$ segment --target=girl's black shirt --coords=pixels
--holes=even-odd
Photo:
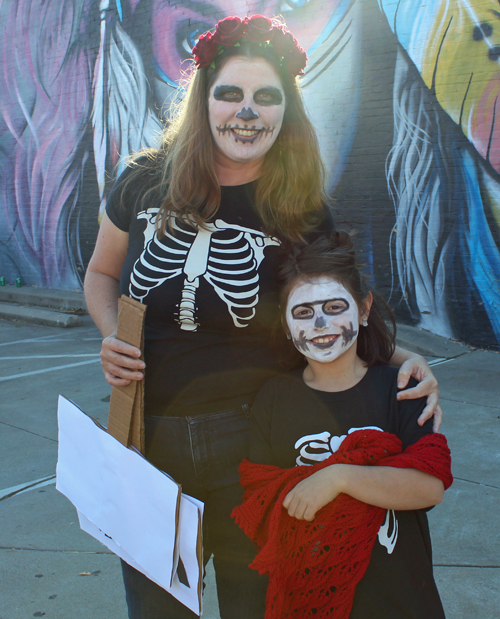
[[[397,369],[385,366],[377,365],[369,368],[362,380],[351,389],[333,393],[311,389],[302,380],[302,369],[271,379],[258,393],[252,409],[252,428],[249,459],[253,462],[289,468],[298,465],[311,465],[324,460],[334,453],[347,434],[359,428],[372,428],[395,434],[401,439],[404,449],[432,431],[432,419],[419,427],[417,420],[426,404],[426,398],[397,401]],[[388,510],[385,523],[380,530],[372,552],[369,567],[356,589],[350,619],[441,619],[445,616],[433,576],[431,542],[426,512],[422,510],[404,511]],[[412,378],[409,387],[417,384]]]

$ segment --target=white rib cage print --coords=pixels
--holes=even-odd
[[[168,230],[161,240],[154,229],[159,208],[153,208],[139,213],[138,218],[147,220],[143,252],[133,267],[129,290],[131,297],[143,302],[150,290],[177,276],[185,275],[177,320],[183,330],[196,331],[199,325],[196,315],[196,295],[201,276],[212,286],[219,297],[226,305],[236,327],[246,327],[255,314],[255,308],[259,299],[259,278],[258,269],[264,257],[264,248],[270,245],[279,245],[278,240],[259,231],[216,220],[214,224],[207,224],[207,229],[198,229],[175,219],[173,225],[174,234]]]

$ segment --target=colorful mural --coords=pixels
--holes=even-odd
[[[189,51],[199,35],[226,14],[281,14],[309,54],[309,66],[303,79],[304,97],[318,133],[337,221],[354,231],[374,283],[383,291],[404,321],[477,345],[500,348],[500,130],[497,118],[500,89],[500,6],[496,0],[327,0],[219,0],[198,2],[157,0],[0,0],[0,24],[5,35],[1,43],[0,132],[0,274],[10,283],[20,276],[26,284],[57,288],[79,289],[113,179],[123,168],[125,156],[145,145],[154,145],[171,103],[183,95],[183,74],[189,67]]]

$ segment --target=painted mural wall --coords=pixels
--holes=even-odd
[[[305,101],[316,127],[328,173],[328,190],[333,198],[336,222],[353,231],[372,279],[404,321],[476,345],[500,349],[500,121],[500,4],[495,0],[196,0],[0,0],[1,54],[0,95],[0,274],[10,283],[20,276],[26,285],[79,289],[113,180],[124,167],[123,158],[142,147],[155,144],[171,103],[181,97],[183,73],[189,68],[189,51],[199,35],[222,17],[234,14],[280,14],[308,52],[310,64],[302,81]]]

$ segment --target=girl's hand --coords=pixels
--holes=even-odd
[[[340,480],[340,476],[335,474],[339,465],[331,465],[317,472],[300,482],[288,493],[283,502],[283,507],[287,510],[289,515],[300,520],[312,521],[319,510],[338,496],[342,491],[342,485]]]
[[[398,400],[411,399],[416,399],[422,397],[427,396],[427,405],[424,409],[418,420],[419,425],[423,425],[427,420],[433,417],[433,428],[434,432],[438,432],[442,422],[443,414],[442,410],[439,404],[439,392],[438,383],[432,372],[432,371],[426,360],[421,355],[414,355],[405,361],[401,366],[398,375],[398,389],[404,389],[412,375],[420,384],[410,389],[399,392],[397,396]]]
[[[139,358],[141,354],[141,350],[116,338],[116,334],[114,333],[103,340],[100,353],[102,366],[105,378],[108,383],[113,386],[125,386],[131,383],[131,381],[139,381],[143,379],[145,375],[140,371],[145,369],[145,362]]]

